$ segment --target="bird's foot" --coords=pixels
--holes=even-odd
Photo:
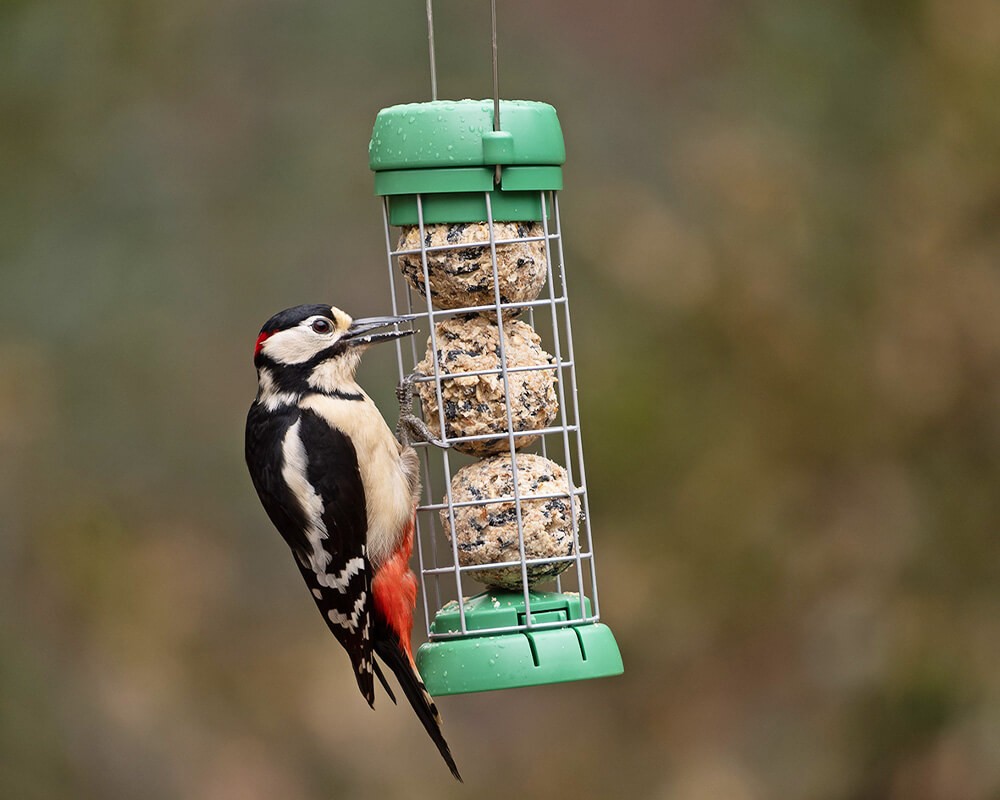
[[[419,417],[412,413],[414,386],[418,377],[425,377],[422,373],[416,370],[403,378],[397,386],[396,393],[400,409],[400,413],[396,428],[397,439],[404,445],[408,445],[415,441],[424,441],[443,449],[449,448],[450,444],[437,437],[424,421]]]

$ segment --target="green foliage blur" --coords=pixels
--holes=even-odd
[[[562,209],[602,610],[622,648],[627,673],[615,679],[441,700],[447,735],[468,783],[455,785],[407,708],[368,709],[253,493],[242,460],[242,424],[256,385],[250,358],[257,328],[273,312],[294,303],[328,301],[362,315],[387,312],[388,290],[381,212],[367,167],[366,142],[379,107],[429,98],[424,2],[9,0],[0,9],[0,796],[11,800],[421,798],[660,798],[672,800],[954,800],[1000,798],[1000,13],[996,0],[779,0],[627,2],[498,0],[502,95],[549,101],[559,109],[569,152]],[[489,4],[440,0],[435,5],[441,97],[489,96]],[[384,407],[391,408],[392,359],[370,356],[363,375]]]

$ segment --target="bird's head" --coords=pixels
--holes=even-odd
[[[338,308],[324,304],[295,306],[275,314],[262,327],[255,344],[254,359],[262,389],[270,388],[276,391],[301,392],[310,390],[333,391],[354,385],[354,375],[363,351],[373,343],[392,340],[414,333],[411,329],[399,330],[398,325],[412,318],[408,317],[374,317],[355,320]]]

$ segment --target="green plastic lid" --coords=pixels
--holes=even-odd
[[[522,687],[613,676],[623,673],[622,659],[611,630],[602,623],[573,623],[591,616],[589,599],[570,593],[533,593],[529,595],[532,623],[546,627],[491,634],[476,632],[525,624],[527,620],[523,593],[518,592],[488,591],[465,601],[464,607],[467,635],[433,640],[419,647],[416,658],[418,669],[431,695],[445,695]],[[432,634],[456,633],[460,631],[460,609],[453,600],[439,611],[431,628]]]
[[[493,131],[493,100],[439,100],[430,102],[401,104],[382,109],[377,115],[369,148],[369,164],[373,171],[465,166],[524,165],[561,165],[565,160],[565,149],[560,125],[554,107],[543,102],[516,100],[500,100],[500,131]]]
[[[549,104],[532,101],[500,101],[500,130],[493,131],[493,100],[465,100],[402,104],[383,109],[377,115],[369,148],[369,165],[375,173],[375,194],[389,197],[390,222],[395,225],[412,225],[418,222],[416,194],[422,197],[424,222],[483,222],[487,217],[484,193],[490,194],[493,217],[497,220],[541,220],[542,210],[538,192],[561,190],[565,147],[561,129],[555,109]],[[495,185],[495,168],[501,166],[500,186]]]

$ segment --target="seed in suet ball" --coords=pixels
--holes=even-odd
[[[417,370],[427,376],[435,375],[433,341],[437,344],[437,369],[440,377],[445,433],[448,438],[494,434],[496,438],[453,443],[453,447],[460,452],[477,456],[491,455],[509,450],[507,403],[501,371],[500,331],[496,322],[479,315],[467,315],[447,319],[436,324],[434,340],[429,337],[425,358],[417,366]],[[508,372],[511,415],[514,432],[538,430],[547,426],[556,418],[559,408],[555,390],[556,368],[517,370],[522,367],[542,367],[553,364],[553,358],[542,349],[540,336],[523,321],[507,320],[504,324],[503,346]],[[441,437],[438,397],[434,380],[416,383],[424,419],[435,434]],[[538,439],[534,434],[513,436],[515,450],[522,448]],[[448,376],[491,369],[494,374]]]
[[[520,500],[520,506],[525,558],[529,559],[573,556],[574,552],[575,523],[580,524],[580,504],[571,493],[566,470],[555,462],[537,455],[516,453],[518,495],[522,499],[544,494],[554,496]],[[485,565],[520,560],[516,502],[509,500],[475,505],[459,505],[452,509],[459,562],[462,566]],[[514,496],[514,478],[510,454],[488,458],[463,467],[451,480],[451,497],[453,504]],[[470,571],[471,578],[488,586],[517,590],[523,588],[522,569],[519,565]],[[568,568],[574,561],[566,561],[527,566],[528,585],[532,586],[556,576]],[[439,512],[445,531],[450,541],[452,533],[448,508]]]
[[[447,309],[494,305],[496,301],[488,222],[473,223],[433,224],[424,226],[424,247],[455,246],[448,249],[426,251],[428,273],[432,303],[436,308]],[[495,245],[500,303],[526,302],[537,298],[546,280],[547,270],[544,240],[513,242]],[[413,288],[423,295],[425,283],[421,251],[419,226],[408,226],[403,229],[398,245],[399,250],[418,251],[398,256],[400,269]],[[494,241],[544,236],[542,225],[536,222],[494,222]],[[505,312],[504,317],[516,315],[515,311]]]

